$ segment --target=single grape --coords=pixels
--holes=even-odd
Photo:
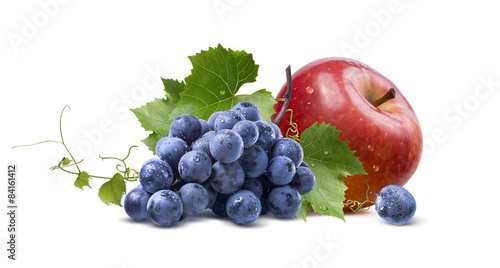
[[[233,193],[239,190],[243,184],[245,179],[244,173],[241,167],[237,162],[227,163],[216,162],[212,167],[212,174],[210,180],[212,186],[218,193],[227,194]]]
[[[170,166],[166,162],[161,160],[157,158],[152,158],[144,162],[139,172],[139,180],[142,186],[146,191],[150,193],[154,193],[161,189],[168,189],[173,182],[173,172]]]
[[[217,198],[218,194],[215,190],[210,183],[210,180],[208,180],[201,184],[206,190],[208,194],[209,199],[207,204],[206,208],[212,208]]]
[[[213,130],[213,129],[209,124],[207,121],[200,119],[199,119],[201,126],[202,126],[200,136],[201,136],[208,132]]]
[[[301,205],[301,198],[300,194],[296,189],[288,185],[277,187],[270,191],[268,198],[268,202],[269,210],[276,216],[284,219],[291,218],[297,214],[300,209]]]
[[[263,191],[263,192],[260,198],[262,208],[261,215],[263,215],[267,214],[269,210],[268,203],[268,197],[271,190],[275,187],[269,180],[265,174],[264,174],[256,178],[261,183]]]
[[[218,194],[216,199],[211,209],[214,213],[215,214],[220,217],[228,217],[226,210],[227,199],[228,200],[230,196],[230,194]]]
[[[253,104],[249,102],[243,102],[236,104],[232,109],[232,110],[240,112],[244,117],[247,120],[254,121],[258,121],[261,119],[261,115],[259,109]]]
[[[183,140],[179,138],[175,137],[164,137],[157,143],[156,148],[156,153],[159,158],[167,163],[171,167],[173,171],[177,172],[179,160],[185,153],[189,151],[189,147],[187,143]]]
[[[183,213],[189,215],[193,215],[202,212],[207,206],[209,200],[209,196],[207,191],[204,187],[199,184],[195,183],[188,183],[181,187],[179,191],[179,195],[183,203]]]
[[[296,169],[295,165],[291,159],[285,156],[276,156],[270,160],[267,169],[267,176],[270,182],[276,185],[285,185],[291,182],[295,175]]]
[[[216,119],[222,112],[219,111],[214,113],[209,117],[208,122],[209,126],[213,129],[212,130],[214,129],[214,124]]]
[[[209,145],[211,140],[215,133],[215,131],[210,131],[204,134],[198,139],[191,144],[191,150],[194,151],[202,151],[206,153],[210,158],[212,162],[216,162],[216,161],[211,154]]]
[[[160,226],[170,226],[179,220],[183,212],[183,204],[181,198],[177,194],[170,190],[161,190],[154,193],[150,198],[147,204],[147,210],[150,216],[152,221],[156,224]]]
[[[238,224],[244,225],[249,224],[255,221],[260,215],[262,209],[259,198],[252,192],[247,190],[240,190],[229,197],[226,204],[226,212],[230,219],[234,222]]]
[[[281,128],[277,127],[279,126],[271,122],[269,123],[268,123],[273,129],[277,140],[278,139],[279,139],[283,137],[280,129]]]
[[[410,192],[404,188],[400,186],[396,185],[386,185],[378,194],[375,201],[375,209],[380,217],[386,221],[392,224],[401,225],[408,223],[413,217],[415,213],[416,209],[416,202],[414,198]]]
[[[266,171],[268,164],[268,156],[262,148],[258,146],[253,146],[244,150],[242,156],[238,160],[238,162],[242,167],[245,174],[248,178],[255,178],[261,176]]]
[[[240,121],[245,120],[245,119],[242,114],[236,111],[232,110],[227,110],[218,115],[214,122],[214,130],[217,131],[224,129],[232,129],[235,124]]]
[[[294,177],[290,183],[290,185],[297,189],[301,195],[304,195],[310,193],[314,188],[316,183],[316,179],[315,176],[312,171],[308,168],[301,166],[300,166],[296,168],[296,173]]]
[[[244,148],[243,141],[241,137],[235,131],[227,129],[222,129],[224,130],[217,131],[212,138],[209,145],[212,156],[218,161],[224,163],[230,163],[235,161],[242,155]]]
[[[290,138],[282,138],[278,140],[277,141],[271,151],[271,155],[270,156],[271,158],[279,155],[286,156],[291,159],[295,164],[296,167],[300,166],[302,162],[304,154],[301,146],[297,141]]]
[[[255,145],[259,146],[265,150],[267,154],[268,150],[269,152],[276,142],[277,138],[274,130],[270,124],[266,122],[260,121],[256,121],[255,123],[257,126],[259,130],[259,134],[258,139]]]
[[[268,197],[269,193],[263,192],[263,193],[259,200],[260,200],[262,209],[261,210],[261,214],[259,215],[266,215],[269,211],[268,201]]]
[[[239,134],[240,135],[242,139],[244,144],[244,148],[248,148],[255,144],[258,138],[259,132],[258,128],[255,124],[254,122],[247,120],[243,120],[238,122],[233,126],[232,130]]]
[[[201,183],[207,180],[211,173],[212,167],[212,163],[209,156],[205,152],[201,151],[190,151],[183,155],[179,162],[178,170],[180,176],[184,181],[188,182]]]
[[[248,190],[252,192],[259,198],[262,196],[263,192],[263,187],[261,183],[258,179],[254,178],[246,178],[244,183],[241,188],[241,190]]]
[[[310,166],[304,161],[302,161],[302,164],[301,162],[300,166],[305,167],[310,169]]]
[[[128,192],[124,199],[124,208],[128,216],[136,221],[140,221],[145,220],[149,218],[149,214],[147,211],[147,203],[151,195],[151,194],[144,190],[144,189],[139,183],[139,186],[135,188]]]
[[[201,136],[202,126],[199,120],[195,116],[187,114],[182,114],[184,115],[180,115],[173,120],[170,126],[170,130],[169,135],[172,137],[177,137],[182,139],[190,145],[190,144]]]

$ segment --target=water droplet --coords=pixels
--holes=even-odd
[[[320,205],[319,208],[319,210],[323,211],[327,211],[328,209],[328,207],[323,205]]]
[[[314,92],[314,88],[310,86],[308,86],[307,88],[306,86],[306,91],[308,94],[312,94]]]
[[[367,146],[368,151],[372,152],[373,150],[374,152],[374,147],[370,145]]]
[[[219,94],[220,93],[222,95],[226,94],[225,93],[225,90],[220,90]]]
[[[379,170],[379,166],[377,165],[375,165],[372,167],[375,172],[378,172]]]
[[[315,167],[316,166],[315,163],[311,163],[310,166]]]
[[[329,153],[329,152],[325,150],[324,153],[326,155],[330,154]]]
[[[311,102],[308,102],[307,105],[311,105]]]

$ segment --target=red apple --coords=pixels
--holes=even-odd
[[[293,122],[298,125],[298,135],[315,122],[331,124],[341,131],[339,139],[343,141],[349,141],[348,145],[360,159],[368,175],[361,174],[344,178],[345,183],[348,188],[345,193],[347,200],[355,200],[361,202],[366,201],[367,183],[371,192],[378,192],[387,185],[392,184],[403,186],[411,177],[417,168],[422,152],[422,136],[420,126],[415,112],[396,86],[387,78],[368,66],[355,60],[342,58],[325,58],[310,63],[295,72],[292,77],[292,95],[288,108],[293,110]],[[284,136],[290,126],[290,113],[287,112],[278,124]],[[392,87],[395,98],[388,100],[380,100]],[[282,99],[286,90],[286,83],[278,94],[276,99]],[[284,102],[280,101],[273,107],[276,112],[280,111]],[[369,200],[375,201],[375,195],[369,194]]]

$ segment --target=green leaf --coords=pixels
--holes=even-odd
[[[178,82],[177,80],[171,79],[166,79],[162,78],[163,84],[164,84],[164,88],[166,95],[168,101],[171,101],[175,103],[177,102],[180,96],[180,93],[184,91],[185,87],[185,86],[184,82]]]
[[[72,160],[66,157],[63,157],[62,161],[61,159],[61,163],[64,167],[65,166],[69,165],[72,161]]]
[[[132,109],[131,110],[136,116],[141,123],[143,128],[148,131],[152,131],[153,133],[149,135],[150,136],[143,141],[154,154],[155,152],[155,147],[157,142],[163,137],[168,136],[171,121],[168,121],[169,115],[175,106],[168,101],[164,99],[160,99],[156,98],[155,100],[144,105],[138,108]]]
[[[316,177],[316,186],[312,192],[303,196],[303,206],[311,205],[314,211],[322,215],[330,215],[344,220],[343,210],[344,204],[346,187],[342,177],[349,176],[356,174],[366,174],[358,157],[354,156],[354,152],[347,147],[348,142],[343,142],[338,139],[340,132],[335,127],[323,123],[319,125],[315,123],[304,131],[301,135],[300,143],[304,151],[304,160],[310,167]],[[301,218],[305,219],[305,214],[300,214]]]
[[[89,184],[89,179],[90,177],[88,173],[84,171],[82,171],[78,176],[74,183],[74,186],[83,190],[83,187],[87,186],[87,187],[91,188]]]
[[[262,120],[270,122],[271,115],[274,113],[273,106],[276,102],[272,94],[264,89],[255,92],[249,95],[236,95],[243,84],[255,82],[259,66],[255,64],[252,54],[241,51],[235,51],[218,46],[189,57],[193,67],[189,76],[184,79],[185,83],[170,79],[162,79],[165,89],[166,99],[157,99],[138,108],[131,109],[141,123],[144,129],[152,132],[142,142],[154,153],[157,141],[168,135],[171,122],[178,116],[182,114],[190,114],[206,121],[214,112],[228,110],[238,103],[245,101],[254,103],[260,110]]]
[[[227,110],[232,108],[236,104],[243,100],[236,98],[236,94],[242,85],[256,81],[258,66],[254,62],[252,54],[249,54],[244,51],[234,51],[230,49],[226,49],[219,45],[215,48],[210,48],[206,51],[203,51],[189,58],[193,66],[191,73],[185,80],[186,83],[185,90],[181,93],[175,109],[170,116],[170,121],[182,114],[191,114],[201,119],[207,120],[213,112]]]
[[[114,204],[122,207],[121,200],[126,191],[125,181],[123,177],[120,173],[116,173],[109,181],[101,185],[98,195],[102,202],[108,205]]]
[[[297,217],[302,219],[306,222],[307,222],[306,217],[308,211],[310,210],[311,206],[311,205],[307,200],[303,199],[302,202],[300,210],[298,211],[296,215]]]

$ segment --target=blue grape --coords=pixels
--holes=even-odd
[[[185,153],[189,151],[189,147],[187,143],[183,140],[179,138],[175,137],[164,137],[157,143],[156,148],[156,153],[159,158],[167,163],[171,167],[173,171],[177,172],[179,160]]]
[[[201,151],[190,151],[183,155],[179,162],[178,170],[180,176],[184,181],[188,182],[201,183],[207,180],[211,173],[212,167],[212,163],[209,156],[205,153]]]
[[[228,217],[227,213],[226,208],[227,201],[231,195],[229,194],[218,194],[216,199],[211,209],[214,213],[215,214],[220,217]]]
[[[216,161],[211,154],[209,145],[211,140],[215,133],[215,131],[209,131],[201,136],[201,137],[192,143],[191,148],[192,151],[202,151],[206,153],[210,158],[212,162],[216,162]]]
[[[300,166],[305,167],[310,169],[310,166],[304,161],[302,161],[302,164],[301,162]]]
[[[272,158],[279,155],[286,156],[291,159],[295,164],[296,167],[300,166],[301,162],[302,164],[304,154],[301,146],[297,141],[290,138],[282,138],[278,140],[277,141],[271,151],[271,153],[270,157]]]
[[[170,166],[166,162],[161,160],[157,158],[153,158],[144,162],[139,172],[139,180],[143,188],[149,193],[153,193],[161,189],[168,189],[173,182],[173,172]]]
[[[315,176],[312,171],[308,168],[301,166],[300,166],[296,168],[296,173],[294,177],[290,183],[290,185],[297,189],[301,195],[304,195],[310,193],[314,188],[316,183],[316,179]]]
[[[202,126],[199,120],[195,116],[187,114],[182,114],[184,115],[180,115],[173,120],[170,126],[170,130],[169,135],[172,137],[177,137],[182,139],[190,145],[190,144],[201,136]]]
[[[244,148],[248,148],[255,144],[258,138],[259,132],[258,127],[256,126],[254,122],[247,120],[243,120],[238,122],[233,126],[232,130],[239,134],[243,140]]]
[[[247,190],[240,190],[229,197],[226,204],[226,211],[229,218],[234,222],[238,224],[244,225],[249,224],[253,222],[260,216],[261,210],[261,206],[259,198],[252,192]]]
[[[246,178],[244,183],[241,188],[241,190],[248,190],[252,192],[259,198],[262,196],[263,192],[263,187],[260,181],[256,178]]]
[[[206,190],[208,194],[209,199],[206,208],[212,208],[217,198],[218,194],[215,190],[210,183],[210,180],[208,180],[201,184]]]
[[[275,133],[271,125],[266,122],[260,121],[256,121],[255,123],[257,126],[259,130],[259,134],[258,139],[255,145],[259,146],[264,149],[264,151],[268,152],[273,147],[276,142],[277,138]]]
[[[209,196],[207,191],[204,187],[199,184],[195,183],[187,183],[179,189],[179,195],[182,201],[183,205],[183,213],[189,215],[193,215],[202,212],[207,206],[209,200]]]
[[[214,125],[216,118],[223,112],[218,111],[220,112],[215,112],[209,117],[208,122],[209,126],[213,129],[212,130],[214,129]]]
[[[265,215],[269,212],[268,199],[268,195],[269,193],[264,192],[260,198],[261,206],[261,215]]]
[[[161,190],[154,193],[150,198],[147,204],[147,210],[150,216],[152,221],[156,224],[160,226],[170,226],[175,223],[179,220],[183,212],[183,204],[181,198],[177,194],[170,190]]]
[[[207,121],[200,119],[199,120],[202,127],[201,130],[200,137],[202,136],[206,133],[213,130],[213,128],[211,127]]]
[[[285,156],[276,156],[269,161],[269,165],[267,169],[267,176],[270,182],[276,185],[285,185],[291,182],[295,175],[296,169],[295,165],[291,159]]]
[[[278,139],[279,139],[283,137],[280,129],[277,125],[271,122],[272,123],[268,123],[273,129],[277,140]]]
[[[415,213],[416,209],[416,202],[414,198],[410,192],[404,188],[400,186],[396,185],[386,185],[378,194],[375,201],[375,209],[380,217],[386,221],[390,223],[398,225],[402,225],[408,223],[413,217]]]
[[[212,175],[210,179],[210,182],[212,186],[218,193],[227,194],[233,193],[239,190],[243,184],[245,179],[244,173],[241,167],[237,162],[227,163],[216,162],[212,167]]]
[[[254,121],[258,121],[261,119],[261,115],[259,110],[254,104],[247,102],[243,102],[236,104],[232,109],[232,110],[240,112],[244,117],[247,120]]]
[[[253,146],[244,150],[242,156],[238,160],[238,162],[242,167],[245,174],[248,178],[255,178],[260,176],[265,173],[268,165],[268,156],[262,148],[258,146]]]
[[[228,110],[223,112],[217,116],[214,122],[214,130],[217,131],[225,129],[232,129],[233,127],[236,123],[245,119],[242,114],[236,111],[230,110]]]
[[[147,211],[147,203],[152,194],[145,191],[143,187],[140,185],[128,192],[124,199],[124,208],[128,216],[136,221],[140,221],[145,220],[149,218],[149,214]]]
[[[296,189],[288,185],[275,188],[269,193],[268,200],[269,211],[278,217],[284,219],[291,218],[297,214],[301,207],[301,195]]]
[[[212,156],[218,161],[224,163],[230,163],[236,161],[242,154],[244,149],[243,140],[235,131],[227,129],[223,129],[215,133],[210,142],[210,151]]]

